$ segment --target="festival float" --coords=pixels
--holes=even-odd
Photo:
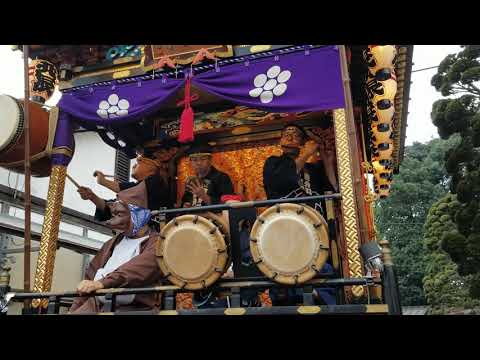
[[[0,140],[0,166],[18,172],[25,172],[25,133],[30,130],[29,165],[32,176],[49,177],[48,196],[32,292],[9,292],[8,273],[2,271],[2,302],[31,300],[31,313],[58,313],[62,299],[78,296],[77,292],[52,293],[51,289],[64,188],[69,164],[76,151],[73,134],[78,131],[95,131],[105,143],[133,159],[138,152],[153,154],[163,150],[165,165],[185,146],[192,143],[207,144],[212,148],[213,166],[230,176],[240,201],[228,201],[221,204],[191,208],[157,209],[161,234],[157,246],[157,261],[164,277],[161,284],[151,288],[99,290],[107,298],[103,312],[116,313],[116,297],[123,294],[158,293],[162,298],[160,314],[401,314],[400,301],[388,242],[378,237],[374,225],[373,203],[387,197],[403,157],[413,48],[409,45],[169,45],[32,45],[14,47],[15,51],[27,51],[31,60],[28,72],[28,101],[0,94],[0,116],[3,128]],[[268,156],[280,154],[279,137],[285,124],[299,124],[335,155],[339,191],[294,198],[267,199],[263,185],[263,165]],[[216,254],[188,264],[176,264],[177,253],[192,232],[204,239]],[[304,299],[293,306],[273,306],[268,300],[269,290],[280,287],[297,289]],[[210,291],[229,298],[226,308],[198,309],[191,303],[192,293]],[[187,156],[180,156],[171,180],[175,182],[175,195],[178,201],[182,198],[184,185],[193,172]],[[329,287],[335,290],[336,305],[319,305],[314,302],[313,290],[318,287]],[[242,306],[243,289],[259,289],[263,305],[255,307]],[[246,265],[241,260],[240,231],[248,231],[253,262]],[[56,85],[63,95],[55,107],[43,105],[53,92]],[[325,201],[327,211],[323,216],[305,203],[312,200]],[[294,227],[297,235],[288,239],[279,231],[286,223]],[[319,271],[328,260],[333,271],[325,274]],[[314,164],[323,155],[319,153],[309,159]],[[223,276],[230,266],[234,276]],[[305,256],[291,256],[288,249]]]

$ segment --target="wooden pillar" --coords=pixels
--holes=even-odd
[[[31,273],[30,269],[31,259],[31,168],[30,133],[30,120],[29,107],[30,91],[29,66],[28,62],[29,58],[29,45],[23,45],[24,69],[24,121],[24,134],[25,143],[24,147],[25,153],[25,162],[24,166],[25,182],[25,203],[24,208],[25,212],[24,227],[24,292],[30,292],[30,277]],[[24,310],[30,306],[30,300],[24,300]]]

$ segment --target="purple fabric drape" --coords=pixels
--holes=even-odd
[[[196,75],[192,78],[192,83],[206,91],[233,102],[237,104],[262,110],[274,112],[291,113],[309,111],[317,111],[344,107],[344,95],[342,83],[338,48],[335,45],[311,50],[308,55],[303,52],[299,52],[281,56],[277,60],[270,58],[255,61],[248,64],[241,63],[221,68],[218,72],[214,70]]]
[[[74,141],[72,123],[69,114],[65,112],[60,112],[57,124],[53,145],[53,149],[58,148],[66,148],[70,149],[74,152]],[[70,157],[63,154],[55,154],[55,153],[51,155],[52,165],[60,165],[67,166],[71,159]]]
[[[239,63],[228,65],[193,76],[192,83],[208,92],[241,105],[272,112],[291,113],[332,109],[344,107],[344,98],[339,59],[339,52],[336,46],[328,46],[310,50],[308,56],[304,51],[256,60],[249,63]],[[93,123],[100,125],[120,124],[140,119],[161,109],[162,105],[184,85],[185,80],[170,79],[165,78],[112,85],[101,86],[64,93],[58,105],[62,112],[66,112],[79,121]]]
[[[105,86],[93,87],[89,89],[83,89],[68,93],[63,94],[58,104],[58,106],[62,112],[67,112],[75,118],[82,122],[92,122],[98,125],[105,125],[125,123],[134,121],[158,111],[166,100],[178,91],[184,83],[184,80],[169,79],[165,82],[161,79],[155,80]]]

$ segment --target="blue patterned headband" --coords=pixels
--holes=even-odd
[[[129,204],[128,203],[128,207],[130,211],[132,223],[133,225],[132,236],[136,236],[141,228],[146,225],[149,221],[151,217],[151,211],[148,209],[143,208],[135,205]]]

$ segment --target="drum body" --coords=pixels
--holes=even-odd
[[[329,243],[327,223],[321,215],[312,208],[306,205],[286,203],[287,204],[278,204],[266,210],[258,217],[251,230],[250,248],[253,259],[260,271],[273,280],[279,283],[291,285],[305,282],[313,278],[322,268],[327,260],[329,253]]]
[[[227,270],[231,264],[229,230],[224,219],[219,215],[211,213],[203,213],[198,215],[193,214],[179,216],[169,222],[161,231],[156,251],[159,266],[165,276],[170,282],[187,290],[198,290],[207,288],[217,281]]]
[[[23,173],[24,171],[25,146],[24,117],[24,105],[23,101],[6,95],[0,95],[0,122],[2,129],[0,132],[0,166],[4,167],[16,172]],[[30,143],[31,165],[32,176],[41,177],[49,176],[51,168],[49,156],[46,151],[49,139],[49,113],[36,103],[29,102],[30,130]]]

